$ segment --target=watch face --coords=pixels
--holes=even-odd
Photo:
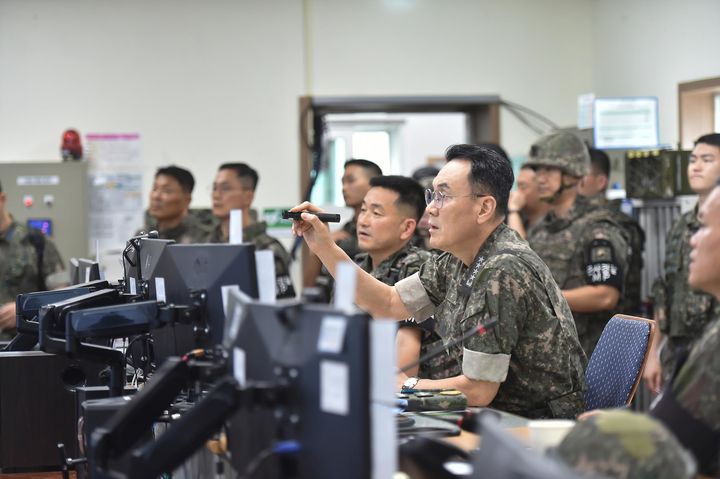
[[[419,380],[419,379],[415,377],[411,377],[406,380],[403,384],[403,389],[413,389]]]

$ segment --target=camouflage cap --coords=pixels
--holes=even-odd
[[[584,474],[598,474],[613,478],[656,479],[682,479],[695,477],[696,466],[693,458],[661,423],[646,415],[624,410],[613,410],[601,412],[583,421],[579,421],[552,453],[577,471]]]
[[[577,177],[581,177],[587,174],[589,168],[590,160],[588,149],[586,146],[578,137],[571,133],[562,131],[545,135],[536,141],[531,147],[528,160],[525,163],[526,166],[536,167],[541,166],[553,167],[561,169],[566,174]]]

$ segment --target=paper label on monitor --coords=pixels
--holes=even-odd
[[[92,267],[88,267],[85,271],[85,278],[84,282],[90,282],[91,272]]]
[[[338,316],[325,316],[322,321],[318,342],[318,351],[324,353],[338,354],[342,351],[347,324],[347,320],[345,318]]]
[[[337,264],[336,269],[336,273],[334,295],[334,307],[341,310],[348,311],[354,308],[355,295],[357,278],[357,266],[353,263],[349,261],[344,261]]]
[[[276,287],[275,264],[273,252],[270,250],[261,250],[255,252],[257,280],[258,286],[259,298],[260,302],[267,303],[272,303],[276,302]]]
[[[155,277],[156,296],[156,300],[159,302],[166,303],[166,298],[164,278],[160,277]]]
[[[230,210],[229,233],[229,244],[241,244],[243,240],[242,214],[242,210]]]
[[[240,387],[246,387],[246,355],[245,351],[237,347],[235,347],[233,351],[233,371],[234,377],[238,383]]]
[[[129,290],[130,294],[135,295],[137,294],[137,290],[136,279],[133,277],[129,277]]]
[[[345,416],[349,414],[349,368],[347,364],[342,362],[327,360],[320,361],[320,408],[323,412]]]

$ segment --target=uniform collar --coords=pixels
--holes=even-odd
[[[360,253],[355,256],[355,261],[360,265],[368,272],[376,269],[385,264],[389,263],[392,265],[401,255],[405,255],[413,246],[408,242],[402,248],[398,250],[394,253],[389,256],[378,265],[373,265],[372,260],[368,252],[364,252]]]
[[[187,231],[188,227],[186,222],[187,218],[184,218],[178,225],[172,228],[166,230],[158,231],[161,237],[174,239],[179,237]]]
[[[243,241],[248,242],[253,240],[259,236],[266,233],[267,227],[267,223],[265,221],[253,223],[243,228]]]
[[[8,227],[1,235],[2,239],[8,242],[11,241],[18,225],[18,224],[11,215],[11,221]]]
[[[558,217],[554,211],[549,211],[542,221],[545,227],[552,231],[559,231],[566,228],[577,219],[585,214],[588,209],[592,206],[591,202],[588,198],[578,195],[575,200],[567,215],[563,217]]]
[[[480,248],[476,257],[482,256],[486,258],[491,256],[497,249],[497,243],[503,236],[509,232],[509,227],[504,223],[500,223],[492,233],[488,237]]]

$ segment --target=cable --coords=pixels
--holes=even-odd
[[[403,373],[416,366],[422,364],[428,360],[440,355],[448,349],[468,339],[476,334],[480,336],[483,336],[498,323],[498,319],[496,317],[492,317],[483,323],[474,326],[470,328],[461,336],[447,343],[447,345],[441,344],[432,349],[418,359],[404,366],[398,370],[399,373]]]
[[[520,110],[528,114],[537,118],[555,130],[561,128],[554,122],[548,118],[536,111],[522,105],[506,100],[502,100],[501,105]]]
[[[298,453],[301,448],[300,444],[296,441],[282,441],[271,446],[263,450],[248,464],[243,473],[237,476],[238,479],[249,479],[255,475],[263,464],[270,458],[276,454],[280,455]]]

